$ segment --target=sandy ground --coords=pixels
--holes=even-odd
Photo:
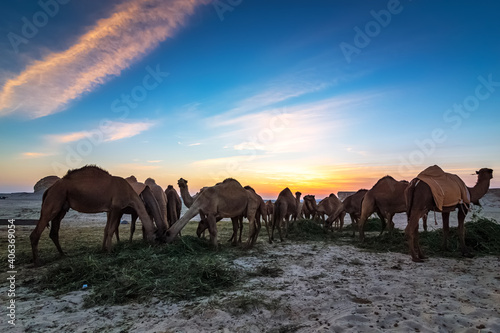
[[[154,299],[146,304],[132,304],[121,306],[100,306],[83,310],[83,298],[88,291],[76,291],[57,298],[35,293],[27,287],[18,286],[16,296],[16,327],[11,327],[6,321],[7,288],[3,276],[0,285],[0,301],[3,309],[0,321],[0,332],[187,332],[407,332],[500,332],[500,258],[491,256],[471,259],[432,258],[422,265],[411,262],[408,255],[396,253],[379,254],[364,252],[351,246],[341,246],[329,243],[282,243],[270,245],[260,238],[256,248],[247,256],[235,260],[233,264],[242,270],[253,271],[260,266],[280,268],[283,272],[274,277],[250,277],[238,291],[227,292],[189,302],[167,302]],[[16,194],[0,202],[0,218],[38,218],[41,196]],[[69,223],[104,226],[104,214],[86,215],[70,212],[65,219]],[[497,193],[484,197],[482,215],[499,220],[500,210]],[[396,225],[403,229],[405,220],[403,215],[396,218]]]

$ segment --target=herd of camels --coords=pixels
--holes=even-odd
[[[270,242],[274,242],[274,233],[276,228],[281,241],[288,236],[289,223],[303,217],[323,220],[325,228],[330,229],[334,226],[342,229],[345,214],[350,215],[353,224],[358,226],[360,241],[364,239],[364,224],[374,212],[380,217],[383,225],[382,232],[387,226],[390,231],[394,228],[393,217],[396,213],[407,213],[408,224],[405,230],[412,260],[421,263],[425,257],[419,245],[419,220],[423,218],[425,231],[427,213],[432,210],[442,212],[443,228],[443,248],[447,247],[450,212],[458,208],[458,226],[462,255],[471,257],[471,252],[465,245],[464,220],[471,203],[479,205],[479,199],[487,193],[493,174],[493,169],[483,168],[476,172],[478,178],[475,187],[468,188],[457,176],[445,173],[437,165],[427,169],[440,173],[435,178],[425,178],[423,172],[410,182],[396,180],[390,176],[383,177],[369,190],[360,190],[341,201],[333,194],[317,203],[314,195],[306,195],[301,203],[301,193],[297,192],[293,195],[289,188],[282,190],[274,203],[270,200],[266,202],[249,186],[243,187],[237,180],[229,178],[213,186],[203,188],[192,197],[188,190],[187,181],[181,178],[178,183],[182,200],[189,209],[180,217],[182,203],[175,189],[170,184],[165,191],[150,178],[141,184],[134,176],[126,178],[114,176],[96,166],[91,165],[70,171],[45,191],[43,195],[40,218],[30,237],[35,267],[40,265],[38,245],[42,232],[50,225],[50,236],[60,254],[64,255],[59,242],[60,223],[70,208],[82,213],[92,213],[107,212],[102,249],[110,252],[113,234],[119,242],[118,228],[123,214],[132,214],[130,241],[133,235],[137,218],[141,219],[144,240],[150,243],[170,243],[180,236],[180,232],[192,218],[199,214],[200,218],[197,231],[198,237],[208,228],[211,243],[217,247],[217,222],[224,218],[230,218],[233,225],[233,234],[230,240],[235,244],[241,242],[242,220],[248,218],[249,232],[245,247],[252,247],[256,242],[261,226],[261,219],[265,224]],[[440,184],[436,193],[437,178],[454,176],[452,184]],[[450,186],[463,192],[455,198]],[[445,202],[453,204],[443,205],[443,197]]]

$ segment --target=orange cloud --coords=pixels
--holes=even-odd
[[[185,23],[186,19],[203,0],[129,0],[115,7],[113,13],[107,18],[100,20],[72,46],[64,51],[47,55],[44,59],[35,61],[28,65],[23,72],[7,81],[0,92],[0,116],[12,113],[22,113],[31,118],[43,117],[63,110],[73,100],[93,90],[114,76],[118,76],[121,72],[154,48],[167,38],[173,36],[176,30]]]

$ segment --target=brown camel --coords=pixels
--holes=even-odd
[[[317,205],[316,200],[314,195],[305,195],[303,199],[302,213],[306,219],[311,219],[309,218],[315,219],[317,215]]]
[[[302,193],[298,191],[295,193],[296,207],[296,211],[292,216],[292,220],[295,221],[301,218],[301,212],[302,214],[301,207],[302,209],[301,197]]]
[[[394,224],[392,220],[395,213],[401,213],[406,212],[406,205],[404,192],[409,183],[406,181],[396,181],[392,176],[385,176],[378,181],[364,196],[361,207],[361,215],[358,223],[359,235],[361,241],[364,241],[364,225],[368,218],[374,213],[378,214],[382,223],[382,230],[380,234],[381,236],[387,225],[390,231],[394,229]]]
[[[172,185],[168,185],[167,189],[165,190],[165,194],[167,198],[167,219],[170,226],[172,226],[180,217],[181,210],[182,206],[182,203],[180,198],[178,194]]]
[[[124,179],[132,186],[132,187],[136,193],[140,196],[143,201],[150,218],[154,220],[158,229],[158,236],[160,241],[164,241],[166,232],[168,226],[166,216],[166,198],[161,187],[155,188],[155,191],[149,186],[143,183],[137,181],[136,177],[132,175]],[[130,242],[131,242],[135,231],[138,215],[133,212],[131,214]],[[118,227],[115,231],[118,239]]]
[[[251,239],[250,247],[254,245],[257,239],[261,226],[261,216],[263,220],[264,220],[268,234],[269,239],[270,235],[267,219],[266,205],[263,200],[261,196],[257,194],[253,188],[249,186],[245,186],[244,189],[248,191],[249,195],[249,199],[258,205],[255,216],[255,231],[253,235],[249,235],[249,239]],[[234,246],[242,242],[243,220],[246,216],[247,220],[248,218],[246,210],[243,215],[231,218],[233,226],[233,234],[229,240]],[[208,221],[205,217],[199,221],[197,232],[199,238],[205,230],[209,228]],[[217,217],[216,221],[218,222],[222,219]],[[238,229],[239,231],[239,237],[238,234]]]
[[[344,211],[349,214],[352,222],[353,238],[355,234],[355,230],[358,226],[358,222],[361,215],[361,207],[363,199],[365,195],[368,190],[364,189],[360,189],[355,193],[347,197],[343,200]]]
[[[274,209],[274,205],[272,201],[270,200],[266,201],[267,221],[268,220],[270,224],[271,223]]]
[[[449,206],[443,205],[440,209],[437,205],[430,187],[427,183],[416,178],[410,184],[406,192],[408,223],[405,231],[408,241],[411,257],[414,262],[422,262],[425,257],[420,247],[419,241],[418,224],[419,219],[432,210],[442,212],[443,228],[443,241],[442,246],[445,251],[448,246],[449,222],[450,212],[458,208],[458,232],[460,241],[461,251],[464,256],[472,256],[471,250],[465,246],[465,230],[464,221],[469,209],[469,205],[464,200],[455,205]],[[490,181],[493,177],[493,170],[488,168],[483,168],[475,172],[478,176],[477,182],[475,186],[471,188],[467,187],[470,197],[470,202],[476,205],[480,205],[479,201],[487,192],[490,185]],[[444,196],[445,201],[449,200],[450,194]]]
[[[274,239],[274,230],[277,226],[280,239],[283,243],[282,230],[281,232],[282,225],[285,229],[284,232],[286,238],[288,234],[288,225],[290,220],[290,216],[297,214],[297,210],[298,204],[297,199],[293,197],[292,193],[288,187],[281,191],[274,205],[274,211],[273,216],[271,238],[271,243]]]
[[[335,227],[341,230],[343,229],[345,213],[343,204],[338,198],[335,194],[331,193],[328,197],[324,199],[318,204],[317,209],[317,214],[321,216],[328,215],[326,222],[323,217],[325,229],[332,228],[334,221],[335,223]]]
[[[96,166],[86,166],[79,169],[71,170],[63,177],[46,190],[43,196],[40,218],[30,237],[33,255],[33,259],[35,266],[39,265],[38,245],[40,237],[43,231],[51,220],[50,236],[60,254],[64,255],[59,242],[59,234],[60,224],[66,213],[71,208],[82,213],[92,213],[107,212],[107,219],[102,246],[103,250],[110,251],[113,233],[118,228],[122,214],[133,211],[141,218],[145,231],[145,239],[150,242],[155,241],[155,228],[152,221],[149,217],[143,202],[126,180],[120,177],[112,176],[106,171]]]
[[[181,177],[178,181],[178,185],[180,189],[180,193],[182,200],[184,204],[187,208],[190,208],[195,200],[199,193],[198,193],[193,196],[190,195],[187,184],[189,182]]]
[[[214,186],[205,188],[197,197],[189,209],[167,232],[167,242],[171,243],[176,236],[195,215],[199,214],[203,216],[207,219],[208,227],[212,244],[217,247],[217,230],[216,221],[217,217],[224,218],[238,217],[246,213],[249,219],[249,237],[247,245],[251,246],[252,241],[251,237],[255,234],[255,215],[259,204],[251,200],[248,191],[243,188],[238,181],[229,178]]]

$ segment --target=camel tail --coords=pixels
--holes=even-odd
[[[408,220],[409,219],[412,208],[414,195],[415,188],[417,183],[416,179],[413,179],[410,183],[405,190],[406,210]]]

